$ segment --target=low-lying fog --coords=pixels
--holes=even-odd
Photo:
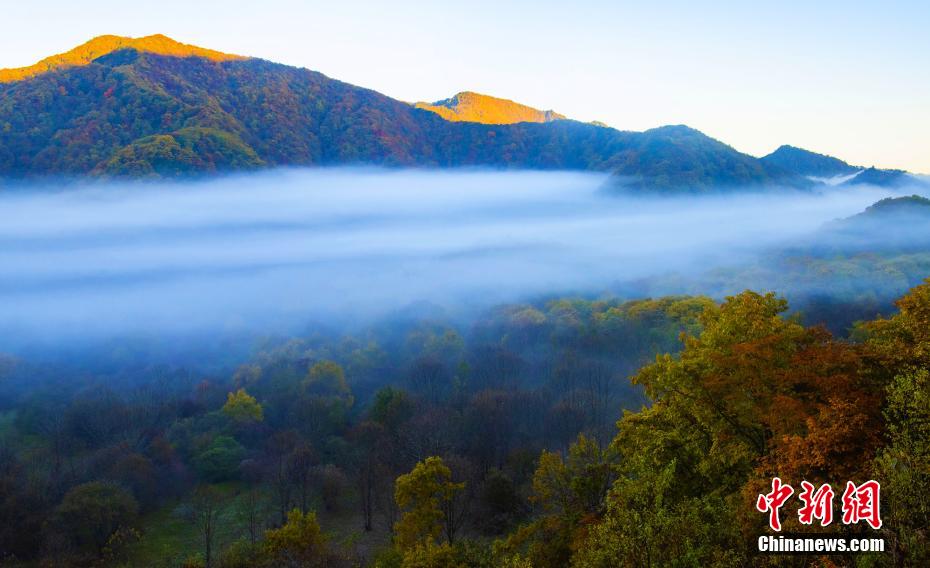
[[[737,262],[770,245],[800,237],[830,220],[854,214],[892,192],[873,188],[835,188],[819,194],[782,193],[651,199],[610,196],[603,192],[604,176],[578,173],[528,172],[509,173],[372,170],[285,170],[202,182],[154,184],[102,184],[5,191],[0,200],[0,348],[28,337],[107,336],[138,332],[160,333],[248,329],[273,329],[323,317],[345,322],[382,315],[423,299],[440,305],[476,307],[546,293],[596,293],[620,282],[673,272],[687,274]]]

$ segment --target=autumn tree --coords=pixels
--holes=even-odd
[[[223,413],[239,424],[245,424],[263,421],[263,409],[256,399],[247,393],[244,389],[241,388],[235,392],[228,393],[227,400],[222,409]]]
[[[291,568],[305,568],[324,567],[330,564],[326,538],[321,531],[315,512],[304,513],[296,508],[288,513],[286,523],[279,528],[266,531],[264,543],[264,552],[271,566]]]
[[[663,354],[633,377],[653,402],[650,407],[623,415],[612,448],[618,459],[613,469],[616,480],[581,543],[571,537],[566,546],[579,551],[574,561],[581,566],[648,565],[730,565],[744,561],[739,555],[749,546],[742,538],[759,534],[761,518],[745,506],[771,476],[819,481],[862,477],[863,468],[878,447],[880,398],[874,385],[859,373],[862,360],[857,346],[834,340],[824,329],[804,327],[794,318],[784,316],[788,303],[774,295],[743,292],[719,305],[707,306],[700,317],[700,334],[684,336],[684,349],[679,355]],[[575,487],[583,477],[565,474],[554,459],[544,456],[539,469],[548,472],[549,488]],[[569,508],[571,492],[549,490],[563,510]]]
[[[395,524],[396,542],[401,550],[406,550],[428,540],[436,541],[445,538],[446,542],[453,542],[457,528],[455,524],[454,495],[464,489],[464,483],[453,483],[452,473],[440,457],[430,457],[416,465],[412,471],[397,478],[395,486],[395,499],[401,511],[401,519]]]

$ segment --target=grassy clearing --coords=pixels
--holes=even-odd
[[[196,524],[190,518],[178,513],[191,506],[191,501],[175,501],[144,516],[141,521],[142,538],[130,548],[126,566],[142,566],[155,568],[180,566],[186,560],[192,557],[203,557],[204,546]],[[246,537],[246,530],[239,513],[244,502],[245,490],[243,484],[231,483],[213,485],[221,497],[218,507],[217,530],[214,549],[218,553],[237,539]]]
[[[191,500],[182,500],[169,503],[157,510],[147,514],[141,520],[141,539],[130,547],[126,561],[121,565],[126,567],[167,568],[176,568],[192,557],[203,557],[204,548],[196,523],[178,513],[191,506]],[[326,511],[320,498],[316,496],[309,504],[309,508],[317,511],[320,524],[332,547],[342,550],[349,558],[369,560],[381,549],[390,544],[390,532],[387,522],[377,516],[372,532],[365,532],[361,515],[351,499],[336,511]],[[245,485],[238,483],[227,483],[212,486],[221,494],[221,502],[218,509],[217,532],[214,549],[217,558],[235,540],[248,538],[246,525],[240,514],[246,503]],[[270,495],[260,495],[264,514],[268,521],[264,528],[271,528],[279,519],[279,514],[274,506]]]

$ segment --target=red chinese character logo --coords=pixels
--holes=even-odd
[[[848,481],[842,499],[842,507],[843,515],[842,520],[844,524],[854,524],[864,520],[874,529],[879,529],[882,525],[879,512],[880,485],[877,481],[871,480],[857,486],[852,481]]]
[[[784,485],[778,477],[772,478],[772,491],[767,494],[759,494],[756,504],[757,510],[761,512],[769,512],[769,525],[773,530],[778,531],[782,530],[778,511],[788,498],[794,493],[794,489],[789,485]]]
[[[833,520],[833,512],[832,505],[834,493],[831,487],[827,484],[821,485],[815,493],[813,484],[802,480],[801,485],[803,489],[799,496],[804,505],[799,509],[798,514],[800,523],[808,525],[812,524],[814,519],[819,519],[821,526],[827,526],[831,524]]]

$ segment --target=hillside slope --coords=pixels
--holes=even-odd
[[[96,58],[85,64],[56,68],[19,81],[0,84],[0,176],[93,175],[144,177],[164,177],[283,165],[327,165],[364,164],[394,166],[524,168],[585,170],[614,173],[627,187],[696,192],[764,184],[804,185],[804,179],[738,151],[687,127],[665,127],[637,134],[568,120],[500,125],[447,121],[436,114],[374,92],[335,80],[316,72],[254,59],[166,55],[125,47]]]

